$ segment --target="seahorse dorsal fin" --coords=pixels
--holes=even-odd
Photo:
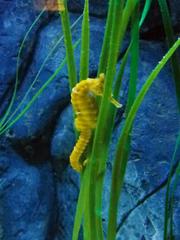
[[[120,108],[122,107],[122,103],[121,105],[117,100],[114,99],[112,95],[111,94],[110,101],[115,107]]]

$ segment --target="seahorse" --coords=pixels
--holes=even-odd
[[[57,2],[58,6],[58,10],[61,12],[65,11],[65,9],[64,0],[58,0]]]
[[[80,158],[88,144],[90,140],[92,133],[93,129],[95,129],[97,120],[98,112],[98,107],[95,96],[102,96],[103,92],[104,82],[105,76],[102,72],[97,78],[88,78],[85,80],[83,80],[76,84],[76,86],[72,89],[71,98],[71,102],[76,115],[75,121],[75,125],[76,129],[80,132],[79,138],[70,156],[70,163],[73,169],[79,172],[81,172],[83,168],[83,164],[79,163]],[[118,107],[122,106],[111,97],[111,102],[117,106]]]

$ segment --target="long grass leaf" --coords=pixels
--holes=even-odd
[[[175,177],[174,182],[172,188],[170,203],[170,239],[174,239],[174,234],[175,236],[174,232],[173,223],[174,202],[174,198],[175,192],[179,182],[180,178],[180,159],[177,161],[179,162],[175,173]]]
[[[112,91],[112,84],[115,72],[115,67],[117,59],[120,46],[122,41],[123,35],[120,34],[120,28],[118,25],[120,24],[122,17],[122,13],[124,5],[124,2],[119,1],[114,4],[112,18],[113,16],[112,25],[111,36],[110,40],[109,49],[107,52],[108,61],[107,62],[107,67],[105,87],[102,102],[104,98],[107,104],[101,105],[100,114],[103,110],[104,117],[101,118],[103,124],[105,123],[105,115],[107,118],[108,107],[107,109],[108,103],[108,99]],[[96,229],[92,234],[92,238],[97,238],[101,240],[104,239],[103,233],[102,220],[101,212],[102,204],[102,193],[103,181],[100,181],[98,185],[96,185],[95,180],[98,173],[98,166],[97,159],[94,155],[98,152],[95,151],[101,151],[96,149],[97,145],[95,144],[99,144],[97,139],[99,138],[100,141],[102,141],[100,134],[105,131],[99,128],[97,123],[97,127],[92,152],[92,156],[91,161],[95,162],[95,158],[96,158],[96,164],[92,165],[90,183],[90,187],[89,194],[90,192],[89,201],[90,205],[89,209],[90,221],[90,226],[92,230],[94,222]],[[107,154],[107,149],[104,148],[102,152],[104,153],[104,158]],[[104,146],[108,147],[108,141],[106,142],[103,141]],[[104,65],[104,70],[106,67]],[[102,109],[103,105],[104,107],[102,111]],[[103,158],[100,160],[104,160]],[[113,70],[113,72],[110,71]]]
[[[131,19],[132,24],[131,37],[131,45],[130,43],[131,57],[130,76],[129,88],[128,92],[128,96],[126,110],[126,114],[128,114],[130,110],[135,99],[136,93],[136,84],[138,73],[138,69],[139,49],[139,4],[137,4],[137,5]],[[116,223],[115,218],[116,220],[116,215],[113,215],[109,214],[109,222],[108,227],[107,238],[108,240],[115,239],[116,233]],[[126,153],[125,157],[127,162],[129,152],[130,150],[130,143],[131,139],[128,135],[126,146]],[[126,166],[124,166],[124,168],[123,173],[125,170]]]
[[[153,0],[146,0],[145,5],[143,9],[143,10],[139,24],[140,28],[141,27],[149,11],[152,1]]]
[[[133,42],[131,42],[124,55],[122,59],[121,63],[117,76],[114,87],[113,94],[114,98],[117,99],[117,98],[119,95],[119,94],[121,87],[122,80],[125,68],[125,67],[127,63],[128,58],[132,44],[131,43]]]
[[[86,204],[87,200],[87,186],[86,179],[89,179],[89,168],[82,174],[81,181],[80,191],[76,208],[76,213],[74,221],[73,233],[72,240],[78,240],[79,233],[81,226],[85,209]],[[86,167],[88,168],[88,166]]]
[[[139,15],[138,10],[139,12],[139,7],[138,4],[132,18],[132,25],[131,36],[132,40],[131,53],[131,57],[130,74],[130,78],[128,92],[128,96],[126,110],[126,114],[128,114],[133,103],[136,95],[136,84],[138,76],[138,70],[139,52]]]
[[[176,143],[175,148],[170,165],[170,169],[168,179],[166,193],[165,203],[164,220],[164,240],[167,240],[168,238],[169,220],[173,214],[173,209],[172,204],[173,206],[171,199],[173,199],[173,197],[175,190],[176,187],[174,185],[174,187],[171,193],[170,194],[171,183],[172,179],[173,169],[175,162],[176,154],[180,146],[180,132],[179,134]],[[177,170],[175,176],[175,178],[178,178]],[[177,168],[178,170],[178,167]]]
[[[161,12],[164,28],[166,34],[167,42],[168,47],[172,46],[172,45],[174,42],[174,33],[170,16],[168,7],[167,2],[166,0],[158,0],[158,2],[160,6]],[[174,161],[174,156],[172,157],[170,171],[168,181],[166,195],[165,206],[164,225],[164,238],[165,240],[168,238],[167,233],[168,235],[169,219],[173,214],[173,208],[171,208],[170,195],[171,176],[172,170],[172,165]],[[180,62],[178,57],[178,53],[175,53],[171,60],[171,64],[174,78],[176,90],[177,104],[178,102],[179,112],[180,110],[180,80],[179,82],[180,76]],[[170,232],[171,235],[173,235],[172,231],[172,227],[170,227],[171,231]]]
[[[101,239],[103,238],[102,223],[101,208],[102,210],[102,189],[104,176],[106,165],[107,154],[108,148],[108,143],[109,143],[112,130],[112,116],[108,116],[109,109],[111,105],[110,102],[110,98],[112,90],[112,85],[115,74],[116,65],[118,54],[129,20],[131,14],[136,4],[136,1],[127,1],[127,2],[122,15],[123,6],[121,5],[121,1],[117,1],[115,5],[114,18],[113,16],[112,34],[110,44],[108,64],[106,76],[105,86],[100,108],[100,112],[98,118],[97,127],[95,132],[95,136],[93,144],[92,154],[90,160],[91,169],[91,173],[89,191],[89,201],[90,205],[89,209],[90,215],[90,223],[91,229],[93,229],[91,238],[94,239]],[[96,223],[95,230],[93,227],[95,222]],[[107,125],[109,126],[107,131]]]
[[[0,121],[0,129],[2,129],[4,123],[8,117],[10,113],[16,97],[17,89],[19,82],[19,71],[20,59],[22,51],[24,47],[26,41],[29,35],[42,16],[46,9],[44,8],[39,14],[31,25],[29,29],[27,31],[20,46],[18,53],[16,67],[16,76],[14,89],[12,97],[9,105],[3,117]]]
[[[117,75],[117,77],[114,88],[113,95],[115,99],[118,97],[120,91],[122,79],[124,72],[125,67],[127,62],[129,53],[131,49],[132,43],[132,39],[128,47],[123,56],[120,67],[119,71]],[[146,0],[145,5],[143,9],[143,10],[139,24],[139,29],[140,29],[149,11],[152,0]]]
[[[105,32],[104,36],[102,49],[101,52],[99,66],[98,71],[98,75],[103,72],[104,73],[106,72],[107,62],[109,54],[109,50],[111,34],[112,28],[113,16],[115,4],[115,1],[113,0],[109,0],[109,4],[108,13],[106,24]]]
[[[89,20],[89,0],[85,0],[85,3],[83,15],[82,29],[81,42],[81,49],[80,66],[80,80],[86,79],[88,77],[89,73],[89,53],[90,37]]]
[[[61,21],[64,35],[64,41],[66,50],[66,54],[68,71],[70,87],[70,91],[74,87],[77,82],[77,75],[75,61],[74,53],[73,49],[72,38],[71,34],[70,25],[69,16],[67,8],[67,0],[58,0],[59,8],[59,12],[61,17]]]
[[[120,138],[118,142],[113,169],[112,181],[111,190],[110,202],[109,215],[109,229],[115,229],[117,224],[117,220],[118,204],[121,191],[123,184],[123,183],[125,172],[127,162],[128,150],[128,145],[127,147],[130,132],[132,127],[133,122],[137,112],[145,96],[153,82],[161,70],[169,59],[180,45],[180,39],[178,39],[172,47],[166,54],[151,73],[140,91],[133,104],[128,115],[123,128],[122,131]],[[110,240],[114,239],[114,234],[110,239],[111,234],[109,231],[109,236],[108,240]]]

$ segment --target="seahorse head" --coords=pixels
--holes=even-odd
[[[91,90],[95,95],[100,96],[103,94],[104,83],[105,77],[104,73],[101,73],[98,78],[97,78],[93,80],[93,84],[91,86]]]

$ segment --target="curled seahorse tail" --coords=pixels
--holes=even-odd
[[[91,130],[85,130],[81,132],[78,140],[70,156],[70,163],[73,169],[74,169],[79,172],[83,171],[82,170],[82,164],[79,162],[80,158],[84,151],[90,139],[91,135]]]

